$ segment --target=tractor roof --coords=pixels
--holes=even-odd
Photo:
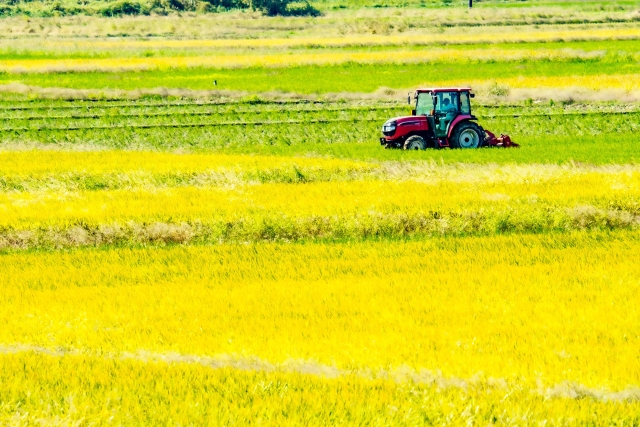
[[[422,93],[424,92],[429,93],[450,92],[470,92],[472,89],[468,87],[463,87],[465,88],[421,88],[416,90],[416,93]]]

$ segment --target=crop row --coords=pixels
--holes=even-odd
[[[542,203],[534,208],[523,208],[519,206],[500,208],[483,206],[477,212],[468,208],[461,212],[433,211],[402,213],[369,212],[361,214],[297,217],[274,214],[259,216],[246,216],[238,215],[232,219],[218,219],[172,222],[138,222],[126,219],[97,225],[71,221],[63,226],[44,226],[26,229],[1,228],[0,233],[0,251],[44,249],[50,250],[81,247],[132,246],[148,245],[241,243],[271,241],[320,241],[379,239],[399,239],[444,236],[476,236],[519,233],[548,233],[593,230],[640,230],[640,215],[633,215],[626,211],[601,209],[590,205],[571,208],[552,206]],[[621,201],[611,201],[615,206],[626,205],[637,211],[638,199]]]
[[[97,190],[131,188],[147,189],[152,188],[186,186],[211,187],[254,182],[258,183],[275,182],[292,183],[370,179],[377,177],[399,177],[399,173],[395,172],[396,165],[386,168],[370,163],[338,159],[270,156],[239,156],[203,154],[176,154],[152,152],[128,152],[108,151],[86,152],[44,151],[0,152],[0,162],[3,166],[0,181],[0,190],[4,192],[25,191],[60,191]],[[559,170],[551,176],[562,176],[565,172]],[[538,174],[547,175],[542,167]]]
[[[156,188],[152,187],[104,191],[66,191],[62,188],[56,190],[11,192],[0,194],[0,204],[3,214],[0,224],[0,248],[91,246],[108,244],[187,243],[231,241],[330,239],[453,234],[490,234],[508,232],[539,232],[593,229],[637,228],[640,224],[640,176],[636,173],[606,173],[590,172],[557,179],[509,184],[496,191],[496,183],[490,181],[452,182],[448,180],[423,183],[418,175],[412,183],[393,181],[314,182],[303,185],[280,184],[244,185],[239,181],[223,182],[218,186]],[[458,190],[453,193],[445,191],[455,185]]]
[[[126,110],[144,108],[151,110],[157,107],[161,111],[174,108],[181,110],[191,107],[196,111],[201,108],[233,109],[248,108],[260,110],[309,108],[315,106],[321,109],[356,106],[367,106],[367,101],[363,100],[356,103],[319,101],[303,99],[279,100],[270,99],[266,100],[259,97],[250,97],[245,99],[220,99],[216,100],[204,99],[167,100],[154,102],[134,99],[125,101],[117,99],[107,100],[85,100],[81,99],[65,100],[38,100],[26,102],[12,100],[0,101],[0,110],[5,114],[14,111],[30,111],[45,110],[49,111],[66,110],[91,111],[95,109],[107,111],[117,108]],[[372,107],[379,106],[383,107],[386,105],[378,99]]]
[[[335,113],[309,113],[305,118],[297,114],[289,120],[274,119],[287,117],[283,113],[272,120],[246,121],[221,121],[203,120],[197,115],[167,122],[163,117],[145,120],[109,121],[97,122],[93,120],[52,120],[51,124],[37,126],[37,122],[28,122],[31,127],[7,127],[0,130],[0,140],[4,142],[35,141],[42,143],[77,143],[115,147],[150,146],[167,148],[184,146],[207,148],[248,145],[261,146],[318,143],[375,141],[379,137],[381,124],[391,116],[372,113],[363,115],[356,111],[347,111],[345,117]],[[632,134],[638,130],[640,113],[608,114],[605,121],[600,114],[509,116],[484,117],[480,122],[484,128],[497,132],[505,132],[517,137],[524,135],[553,135],[590,136],[600,134]]]
[[[30,131],[72,131],[95,130],[134,129],[175,128],[207,127],[230,126],[261,126],[280,125],[325,124],[349,122],[355,124],[362,122],[368,122],[376,119],[357,118],[351,119],[346,118],[342,119],[320,119],[298,120],[263,121],[255,122],[236,121],[230,122],[205,122],[187,123],[183,122],[165,123],[143,123],[121,124],[94,125],[86,126],[73,124],[66,127],[54,127],[8,128],[0,129],[0,131],[10,132],[15,134]]]
[[[428,161],[446,164],[466,163],[485,164],[551,164],[582,163],[602,165],[607,164],[637,164],[640,160],[640,147],[635,133],[620,133],[625,129],[613,129],[609,132],[592,135],[587,127],[578,135],[572,135],[570,130],[563,135],[540,133],[535,129],[523,129],[524,134],[515,134],[505,125],[482,123],[486,127],[496,132],[508,132],[523,146],[519,149],[431,150],[416,152],[382,149],[378,141],[380,124],[363,122],[357,128],[351,123],[334,123],[330,126],[325,124],[247,127],[242,126],[150,129],[113,129],[108,134],[104,131],[79,131],[33,132],[4,135],[0,141],[2,151],[44,149],[49,150],[92,151],[110,148],[129,150],[150,150],[188,152],[204,152],[297,156],[327,156],[368,160],[372,159],[391,161]]]
[[[527,51],[515,52],[521,59],[512,58],[517,62],[491,61],[485,56],[486,50],[477,48],[476,56],[464,67],[454,57],[427,65],[419,62],[419,52],[409,52],[415,56],[415,61],[403,61],[399,56],[396,62],[390,62],[388,52],[376,63],[359,63],[355,57],[348,63],[328,62],[325,66],[308,65],[274,68],[268,66],[230,69],[200,67],[152,68],[145,71],[118,71],[116,76],[112,72],[44,73],[0,74],[0,82],[5,92],[30,92],[35,96],[60,98],[95,97],[141,97],[148,95],[186,96],[190,97],[223,95],[227,96],[255,93],[283,92],[314,97],[329,93],[338,98],[345,92],[374,93],[382,88],[405,89],[427,84],[431,86],[470,84],[477,88],[492,82],[511,88],[530,88],[540,92],[541,88],[568,90],[574,96],[596,91],[611,95],[605,99],[623,99],[624,94],[640,90],[638,77],[640,66],[633,56],[619,55],[589,58],[563,59],[553,58],[537,59],[527,56]],[[327,79],[327,75],[339,75],[340,79]],[[388,98],[381,90],[377,97]],[[601,95],[592,99],[604,99]],[[464,54],[473,55],[471,50]],[[559,95],[551,92],[552,97]]]
[[[638,18],[621,19],[619,23],[632,22],[629,26],[616,24],[575,27],[536,28],[531,27],[516,32],[502,31],[498,28],[479,28],[471,32],[464,28],[459,31],[451,30],[443,34],[436,33],[403,35],[389,34],[350,35],[350,37],[330,36],[315,37],[194,39],[155,38],[144,40],[132,38],[108,38],[76,39],[71,42],[67,39],[45,41],[34,51],[32,41],[18,38],[10,41],[16,59],[31,59],[40,55],[45,58],[105,58],[159,56],[173,56],[193,55],[199,52],[207,55],[218,52],[256,52],[272,53],[284,49],[334,49],[339,48],[429,46],[433,47],[488,44],[489,49],[492,44],[515,44],[507,47],[515,49],[527,49],[527,43],[554,43],[564,39],[568,48],[579,46],[572,46],[571,41],[609,41],[616,49],[615,40],[637,40],[640,36],[640,28],[636,25]],[[438,25],[443,28],[454,27],[458,24],[442,22]],[[9,54],[6,59],[13,59]],[[28,56],[33,52],[33,57]]]
[[[211,126],[181,126],[179,123],[173,126],[160,125],[147,128],[140,128],[124,126],[106,126],[103,130],[90,126],[74,130],[62,129],[26,130],[21,129],[15,132],[0,132],[0,142],[12,144],[28,141],[44,144],[94,146],[92,147],[165,149],[187,148],[209,149],[233,146],[244,146],[254,149],[263,146],[286,146],[313,143],[350,142],[361,142],[373,135],[378,136],[380,123],[369,121],[359,123],[354,133],[354,120],[340,120],[330,123],[311,123],[303,121],[299,123],[264,123],[256,125],[245,122],[230,126],[215,124]]]
[[[182,113],[178,111],[174,112],[145,114],[99,115],[47,116],[23,118],[15,118],[5,117],[3,121],[5,124],[0,131],[12,131],[18,128],[25,128],[46,129],[50,127],[59,129],[65,127],[73,128],[84,127],[116,126],[116,125],[136,127],[146,125],[166,126],[182,125],[196,125],[202,123],[234,124],[239,123],[255,124],[284,122],[288,120],[294,120],[299,122],[308,121],[312,123],[318,120],[357,120],[378,119],[382,117],[394,117],[401,113],[408,114],[407,108],[400,109],[386,108],[357,108],[302,110],[289,111],[285,110],[277,111],[237,111],[215,112],[207,111]]]
[[[4,122],[22,122],[27,123],[39,120],[49,123],[55,123],[56,120],[105,119],[112,121],[120,119],[125,120],[129,118],[144,118],[151,119],[161,117],[169,118],[176,117],[183,117],[187,119],[198,116],[214,116],[225,115],[225,119],[238,119],[253,115],[283,117],[290,115],[327,115],[334,117],[340,113],[363,113],[376,112],[380,114],[408,114],[408,109],[407,105],[353,106],[333,106],[312,108],[280,109],[246,108],[207,109],[180,108],[176,109],[163,108],[157,111],[136,111],[132,112],[107,110],[88,112],[77,111],[70,114],[59,115],[53,111],[54,115],[14,115],[0,116],[0,120]],[[485,117],[493,118],[498,117],[505,117],[568,116],[576,116],[598,115],[602,116],[640,113],[637,109],[593,109],[544,111],[550,109],[530,108],[521,108],[517,111],[505,113],[496,112],[496,108],[488,111]],[[506,107],[496,107],[502,110],[510,110]],[[480,111],[487,110],[481,106]]]
[[[482,371],[487,378],[522,381],[528,390],[537,390],[537,381],[548,387],[568,380],[589,387],[621,391],[640,381],[637,352],[640,336],[637,322],[639,298],[638,259],[628,256],[640,246],[638,232],[615,231],[479,237],[442,237],[412,241],[377,241],[331,243],[176,246],[164,248],[119,248],[55,252],[37,251],[3,254],[0,300],[0,342],[95,354],[151,352],[218,357],[233,355],[280,365],[292,360],[327,365],[343,370],[392,370],[409,366],[449,378],[470,379]],[[610,278],[615,265],[615,280]]]
[[[72,112],[71,114],[59,115],[14,115],[0,116],[0,120],[5,121],[20,121],[64,119],[87,119],[141,117],[162,117],[181,116],[226,115],[233,116],[239,114],[258,115],[280,113],[298,113],[302,114],[309,113],[325,113],[348,112],[353,111],[365,113],[371,111],[395,111],[401,109],[406,112],[407,106],[343,106],[338,107],[332,106],[316,108],[278,109],[239,108],[213,109],[206,109],[180,108],[174,109],[164,108],[157,111],[144,111],[124,112],[120,111],[106,110],[95,112]]]
[[[71,110],[70,114],[83,114],[121,114],[145,112],[197,112],[203,109],[214,112],[239,111],[309,110],[372,109],[398,108],[407,106],[404,102],[392,101],[381,99],[358,99],[334,101],[311,99],[264,99],[259,96],[242,98],[232,98],[168,99],[160,101],[149,101],[145,99],[134,99],[128,100],[114,99],[100,100],[80,99],[60,100],[50,99],[46,100],[38,99],[26,101],[16,100],[0,100],[0,114],[9,117],[20,117],[21,112],[35,112],[34,116],[42,115],[41,111],[56,114],[60,111]],[[625,105],[593,103],[588,104],[578,103],[562,104],[555,108],[546,104],[528,105],[518,103],[482,104],[482,99],[475,99],[474,106],[481,109],[495,109],[554,112],[564,109],[579,109],[585,111],[619,111],[635,107],[635,105]]]
[[[432,48],[427,52],[408,48],[395,49],[392,54],[387,51],[354,51],[335,49],[317,52],[302,51],[293,55],[281,52],[222,54],[213,52],[208,55],[192,56],[104,58],[61,59],[5,59],[0,65],[0,71],[13,74],[80,72],[105,72],[159,70],[169,70],[181,68],[205,68],[223,70],[258,67],[275,68],[283,68],[301,66],[351,64],[386,64],[461,62],[479,63],[484,62],[500,62],[507,63],[527,61],[562,61],[566,62],[591,60],[606,61],[613,63],[625,63],[637,60],[638,53],[605,56],[604,52],[596,51],[590,52],[542,48],[526,49],[510,49],[502,47],[460,49],[442,47]],[[615,34],[617,30],[611,30],[610,34]],[[635,29],[636,33],[640,34],[640,29]]]
[[[0,423],[10,425],[38,425],[49,418],[70,425],[84,423],[95,425],[164,425],[168,423],[180,425],[251,425],[257,420],[265,427],[339,424],[344,427],[380,423],[387,425],[422,425],[425,420],[438,425],[453,426],[490,420],[495,426],[508,426],[515,418],[522,427],[537,426],[540,418],[557,419],[571,415],[569,425],[623,425],[636,417],[638,409],[635,390],[612,392],[567,382],[554,385],[533,387],[521,381],[479,377],[465,378],[447,378],[424,369],[416,374],[406,369],[391,370],[387,377],[381,369],[379,379],[361,378],[354,374],[335,377],[335,367],[302,362],[285,364],[294,372],[282,372],[270,368],[274,365],[254,357],[238,360],[228,357],[211,358],[171,353],[139,353],[88,355],[49,350],[24,345],[7,349],[0,372],[0,391],[7,401],[0,409]],[[189,410],[172,410],[177,407]]]
[[[7,193],[52,191],[66,193],[86,190],[151,189],[192,186],[197,187],[227,187],[244,184],[267,183],[304,183],[336,181],[414,181],[440,184],[472,186],[479,183],[496,186],[528,183],[567,182],[573,186],[578,185],[575,180],[588,175],[596,176],[599,182],[618,182],[619,176],[636,176],[640,171],[636,165],[589,166],[567,163],[563,165],[544,164],[502,165],[484,165],[465,163],[444,164],[417,161],[387,162],[358,161],[320,157],[296,156],[227,155],[204,153],[197,154],[131,151],[79,151],[29,150],[0,152],[0,162],[3,166],[0,181],[0,191]],[[500,151],[489,151],[495,154]]]

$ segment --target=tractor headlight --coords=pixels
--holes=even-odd
[[[394,134],[396,130],[397,126],[397,122],[392,120],[388,121],[383,125],[382,130],[383,134],[389,136]]]

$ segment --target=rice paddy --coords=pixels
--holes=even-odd
[[[126,17],[7,17],[0,23],[0,213],[0,426],[169,425],[553,425],[640,426],[640,262],[638,258],[640,219],[638,16],[636,3],[573,2],[549,5],[538,2],[483,2],[469,12],[458,3],[377,7],[327,1],[314,3],[324,14],[316,18],[268,18],[246,12]],[[382,149],[378,141],[385,120],[410,114],[405,95],[419,86],[471,85],[474,89],[473,112],[484,129],[512,135],[520,149],[432,150],[412,152]]]

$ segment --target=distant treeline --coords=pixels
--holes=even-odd
[[[164,15],[174,12],[217,12],[235,9],[248,9],[260,11],[269,16],[281,15],[286,16],[317,16],[321,13],[305,0],[127,0],[105,1],[89,1],[79,0],[75,1],[25,0],[0,0],[0,17],[23,15],[37,17],[47,17],[77,15],[93,15],[109,17],[129,15]]]

